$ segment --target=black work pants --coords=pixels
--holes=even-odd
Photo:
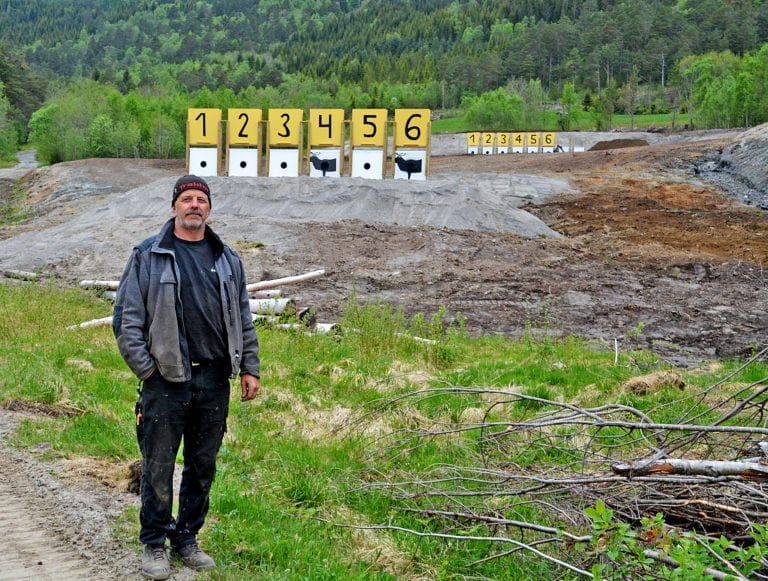
[[[216,460],[226,429],[230,392],[229,366],[211,364],[192,367],[192,380],[181,383],[166,382],[158,371],[144,383],[137,405],[137,436],[143,459],[141,486],[140,539],[143,544],[162,545],[167,538],[173,547],[179,547],[192,543],[203,524],[209,508],[209,495],[216,471]],[[176,458],[183,437],[183,455],[184,464],[178,498],[178,516],[173,518],[173,480]]]

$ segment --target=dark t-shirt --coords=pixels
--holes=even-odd
[[[197,241],[186,241],[175,237],[175,255],[181,278],[179,286],[183,313],[183,320],[191,361],[227,359],[227,347],[218,275],[215,269],[213,249],[207,240]]]

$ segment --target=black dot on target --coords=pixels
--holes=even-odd
[[[286,169],[288,166],[287,162],[283,161],[280,165],[281,169]]]
[[[207,162],[205,161],[201,161],[200,165],[203,169],[204,168],[207,166]]]
[[[246,168],[247,166],[247,162],[245,161],[241,161],[240,163],[240,167],[242,168]]]
[[[363,165],[364,170],[369,170],[371,169],[371,165],[370,162],[365,162]]]

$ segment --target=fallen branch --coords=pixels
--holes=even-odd
[[[649,558],[667,565],[677,568],[681,567],[680,563],[656,550],[646,549],[643,554]],[[749,579],[737,573],[726,573],[709,568],[707,568],[700,572],[704,575],[708,575],[717,580],[723,580],[735,578],[741,581],[747,581]]]
[[[423,538],[434,538],[462,542],[474,541],[511,544],[521,549],[528,551],[545,560],[588,578],[593,579],[594,577],[591,572],[587,571],[537,549],[531,543],[524,543],[507,537],[491,536],[483,536],[467,534],[458,535],[435,532],[426,532],[393,525],[353,525],[341,523],[336,523],[336,526],[367,530],[397,531]]]

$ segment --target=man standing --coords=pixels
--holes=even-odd
[[[209,508],[209,494],[216,470],[216,459],[226,430],[230,393],[229,378],[240,375],[241,401],[251,401],[259,391],[260,360],[258,339],[253,324],[243,265],[239,258],[206,223],[212,207],[208,183],[196,176],[188,175],[179,179],[174,186],[171,206],[173,215],[156,235],[134,247],[119,284],[113,314],[113,329],[121,355],[140,381],[139,398],[136,405],[137,436],[143,459],[141,482],[140,541],[145,545],[141,572],[150,579],[167,579],[171,572],[165,541],[187,566],[196,570],[214,569],[215,561],[201,550],[196,540]],[[179,492],[179,505],[176,519],[172,515],[174,465],[182,439],[184,464]]]

